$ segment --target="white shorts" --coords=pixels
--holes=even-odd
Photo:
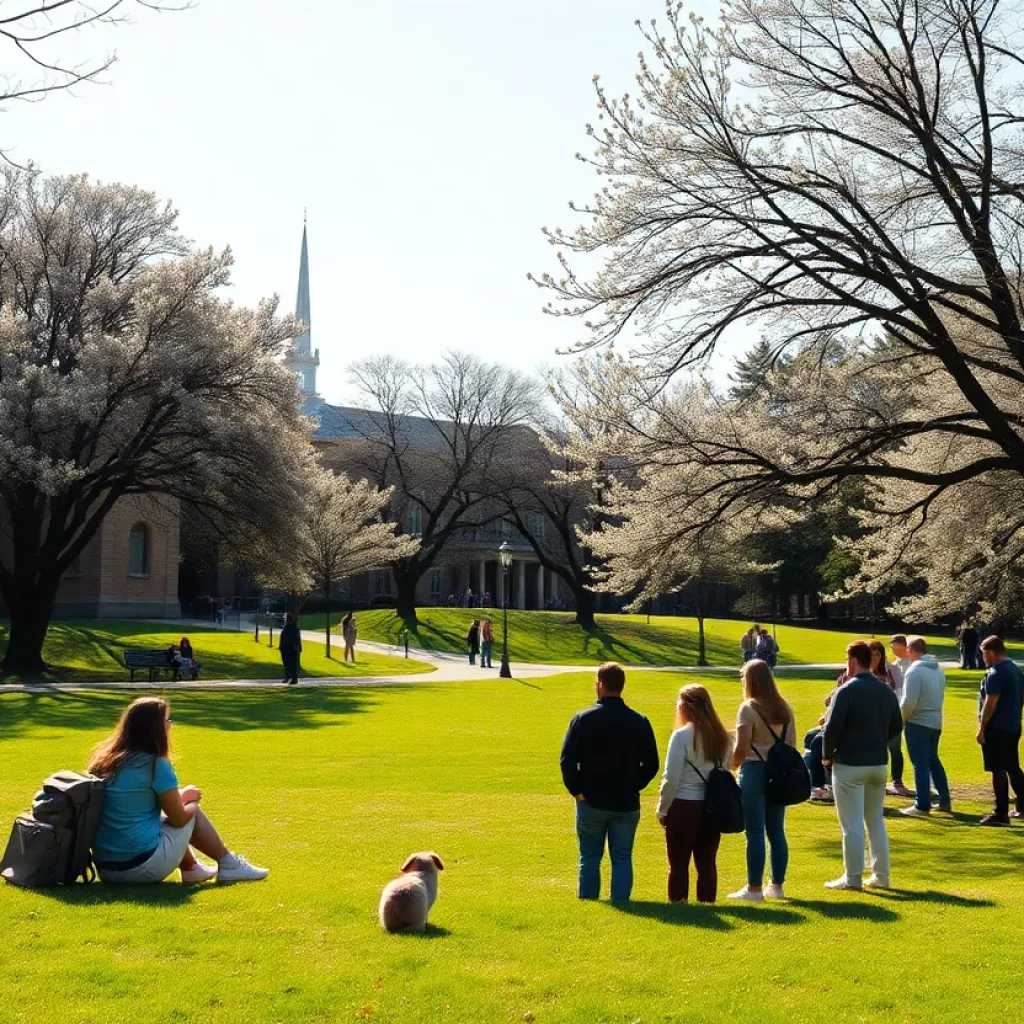
[[[171,875],[178,867],[185,855],[195,826],[195,817],[179,828],[170,825],[166,818],[161,821],[159,844],[153,854],[144,863],[124,871],[113,871],[99,868],[98,873],[102,882],[116,884],[161,882]]]

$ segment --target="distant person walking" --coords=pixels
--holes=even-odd
[[[480,649],[480,619],[474,619],[466,637],[468,649],[470,665],[475,665],[477,655]]]
[[[481,662],[481,667],[492,668],[491,654],[493,645],[493,637],[492,624],[490,619],[482,620],[480,636],[481,644],[480,652]]]
[[[342,633],[344,644],[344,662],[355,662],[355,648],[357,637],[357,627],[354,613],[350,611],[344,617],[342,621]]]
[[[979,725],[977,740],[982,746],[985,772],[991,772],[995,803],[993,813],[982,818],[980,824],[990,826],[1008,826],[1011,818],[1024,818],[1024,774],[1019,763],[1019,746],[1022,729],[1022,705],[1024,701],[1024,675],[1016,664],[1007,657],[1003,640],[993,634],[981,642],[981,650],[987,668],[979,696]],[[1009,812],[1009,790],[1012,785],[1016,800],[1015,811]]]
[[[692,683],[679,691],[676,710],[676,727],[669,742],[656,812],[660,823],[664,826],[669,865],[668,898],[670,902],[686,902],[689,894],[689,869],[691,858],[695,863],[697,878],[696,894],[699,903],[714,903],[717,895],[717,870],[716,859],[721,837],[719,829],[708,821],[704,804],[707,778],[713,769],[728,763],[734,742],[719,718],[706,687]]]
[[[978,662],[979,642],[978,631],[969,623],[965,622],[958,632],[957,639],[960,652],[960,668],[967,670],[974,670],[980,667]]]
[[[302,644],[300,631],[293,614],[289,613],[286,617],[286,622],[279,635],[279,651],[284,667],[285,677],[283,682],[289,685],[297,685]]]
[[[823,732],[823,761],[833,772],[833,792],[842,834],[844,875],[825,884],[831,889],[862,889],[865,864],[865,828],[870,843],[872,874],[866,885],[888,889],[890,882],[890,853],[884,818],[884,804],[890,745],[904,728],[899,703],[893,690],[870,671],[871,651],[867,643],[859,641],[847,647],[847,681],[837,689],[830,703]]]
[[[764,661],[770,668],[774,668],[777,661],[777,646],[774,640],[766,629],[761,629],[758,635],[756,642],[753,656],[755,659]]]
[[[739,769],[738,780],[743,797],[744,824],[746,839],[747,885],[727,897],[734,900],[760,901],[766,898],[783,898],[789,858],[788,842],[785,832],[785,807],[771,801],[768,796],[768,774],[766,758],[777,737],[792,746],[796,740],[796,725],[793,710],[780,694],[770,668],[764,660],[754,659],[744,664],[741,674],[745,699],[738,710],[732,766]],[[771,851],[771,880],[766,890],[763,885],[767,857],[766,837]]]
[[[629,900],[633,883],[632,849],[640,816],[640,793],[656,775],[659,769],[657,746],[652,726],[646,717],[628,707],[622,697],[626,676],[620,665],[610,662],[599,667],[595,683],[597,703],[576,715],[570,723],[561,751],[560,764],[564,785],[576,801],[576,827],[579,846],[578,898],[598,899],[601,887],[600,866],[607,843],[611,865],[610,895],[613,901]]]
[[[951,812],[951,799],[946,773],[937,753],[941,736],[945,683],[944,673],[934,656],[927,653],[927,644],[922,637],[911,637],[908,641],[909,656],[912,663],[906,674],[903,693],[900,703],[905,726],[907,749],[914,768],[915,782],[915,804],[902,810],[902,814],[913,817],[926,816],[931,813],[931,784],[933,779],[939,796],[938,810]]]

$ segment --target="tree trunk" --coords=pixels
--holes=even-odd
[[[404,620],[417,621],[416,596],[416,587],[427,567],[416,564],[409,566],[393,566],[392,569],[395,579],[397,591],[396,600],[396,614]]]
[[[592,591],[584,587],[579,587],[574,590],[574,595],[576,604],[575,623],[588,630],[595,630],[595,596]]]
[[[46,637],[56,595],[57,586],[41,583],[31,589],[15,590],[15,594],[4,594],[10,609],[10,631],[8,645],[0,669],[0,675],[35,676],[43,674],[46,668],[42,655],[43,645]]]
[[[324,587],[325,601],[325,656],[329,661],[331,658],[331,632],[330,609],[330,581],[327,580]]]

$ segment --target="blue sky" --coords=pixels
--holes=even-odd
[[[541,225],[572,225],[567,203],[592,193],[594,179],[572,154],[588,147],[583,125],[594,116],[593,73],[615,92],[631,90],[641,38],[633,20],[661,15],[665,0],[290,0],[200,0],[194,10],[157,16],[140,9],[129,26],[98,28],[59,45],[77,57],[116,48],[120,59],[104,84],[53,96],[40,104],[14,104],[0,116],[0,142],[17,161],[32,160],[50,172],[88,171],[93,177],[145,186],[177,204],[183,230],[198,243],[232,247],[236,261],[232,297],[246,303],[276,292],[289,312],[294,308],[303,208],[309,211],[313,340],[321,355],[320,392],[331,401],[348,396],[347,367],[356,359],[386,351],[425,361],[450,348],[472,349],[485,358],[529,369],[557,363],[556,349],[576,340],[576,323],[542,315],[543,298],[525,274],[553,268],[553,254],[540,233]],[[700,0],[688,7],[714,17],[718,4]]]

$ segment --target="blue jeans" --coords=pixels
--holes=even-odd
[[[611,882],[610,893],[612,901],[624,901],[630,898],[633,880],[632,851],[641,811],[607,811],[594,808],[582,800],[576,803],[576,826],[580,852],[578,894],[581,899],[598,899],[601,885],[600,868],[606,842],[608,847],[611,864]]]
[[[491,656],[492,644],[485,641],[481,644],[481,667],[492,667],[491,662]]]
[[[767,796],[767,766],[762,762],[747,761],[741,766],[738,779],[742,797],[746,842],[747,880],[749,886],[762,887],[766,860],[766,832],[771,852],[771,882],[781,885],[785,881],[789,857],[788,843],[785,832],[785,807],[772,803]]]
[[[905,733],[908,752],[914,768],[916,799],[915,803],[919,810],[927,811],[931,809],[931,781],[934,780],[939,797],[939,806],[948,806],[950,802],[950,793],[945,770],[938,756],[938,747],[941,734],[941,730],[930,728],[908,721],[905,726]]]

